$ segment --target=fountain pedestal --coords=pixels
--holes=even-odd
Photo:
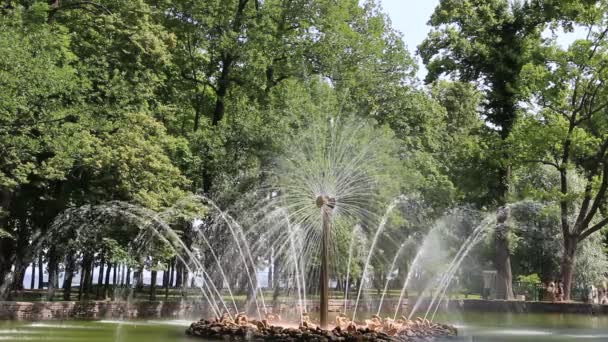
[[[330,219],[328,210],[323,210],[322,238],[321,253],[320,289],[320,325],[322,329],[327,329],[328,323],[329,290],[329,272],[328,268],[329,262],[329,250],[330,228]]]
[[[328,313],[329,291],[329,250],[330,240],[331,218],[331,213],[336,204],[336,200],[326,195],[317,196],[316,202],[317,206],[321,209],[322,223],[321,261],[320,280],[320,327],[323,329],[327,329],[328,325]]]

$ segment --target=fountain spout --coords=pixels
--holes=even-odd
[[[329,209],[334,209],[336,205],[336,199],[327,195],[319,195],[316,199],[316,203],[317,207],[321,208],[325,206]]]

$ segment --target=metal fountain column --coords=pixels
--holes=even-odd
[[[330,239],[331,219],[331,215],[336,203],[335,198],[332,198],[326,195],[317,196],[316,203],[321,210],[322,220],[322,232],[321,255],[320,287],[320,325],[322,329],[327,329],[328,325],[328,312],[329,290],[329,253]]]

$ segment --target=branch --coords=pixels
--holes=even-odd
[[[583,231],[587,226],[597,210],[596,206],[597,198],[592,208],[594,212],[590,217],[586,217],[588,214],[589,205],[591,204],[592,197],[593,183],[593,179],[597,174],[598,169],[599,171],[599,166],[608,148],[608,139],[602,145],[599,150],[596,157],[594,166],[591,171],[588,175],[587,180],[587,184],[585,188],[585,196],[575,224],[576,230],[579,232]],[[605,181],[606,177],[606,169],[604,168],[603,176]]]
[[[596,53],[599,46],[608,32],[608,26],[606,26],[604,30],[600,33],[598,37],[593,43],[594,45],[588,56],[587,60],[590,61]],[[580,101],[580,106],[573,111],[574,116],[581,110],[586,100],[587,94],[586,90]],[[576,77],[576,78],[573,96],[571,103],[573,108],[575,106],[577,89],[578,88],[579,76]],[[581,65],[575,63],[579,68],[581,72],[581,75],[584,74],[588,66],[587,62]],[[587,38],[588,39],[591,32],[589,30]]]
[[[578,88],[580,79],[580,75],[581,74],[577,75],[574,82],[574,86],[571,101],[571,107],[574,108],[576,107],[577,100]]]
[[[584,197],[579,213],[575,222],[575,230],[579,232],[583,230],[585,226],[581,224],[588,212],[588,209],[592,199],[592,192],[593,186],[592,182],[595,175],[595,172],[589,172],[587,179],[587,183],[585,187],[585,193]]]
[[[67,116],[55,119],[43,120],[39,121],[19,122],[15,122],[4,125],[0,125],[0,129],[5,128],[12,128],[28,126],[34,126],[42,124],[63,123],[75,123],[79,121],[78,117],[74,115],[67,115]]]
[[[249,82],[248,82],[241,78],[237,77],[229,77],[228,80],[230,82],[232,82],[242,87],[245,87]]]
[[[551,110],[562,115],[563,116],[568,120],[570,121],[571,119],[567,112],[566,111],[558,109],[558,108],[552,105],[546,100],[545,96],[541,94],[541,96],[542,106]]]
[[[602,182],[598,191],[594,199],[594,202],[589,212],[583,221],[582,226],[583,228],[590,224],[591,221],[595,215],[601,204],[601,200],[605,195],[608,188],[608,162],[605,161],[602,173]]]
[[[586,230],[581,234],[579,235],[578,240],[579,242],[582,241],[589,236],[594,233],[598,231],[607,225],[608,225],[608,218],[604,218],[604,219],[595,225]]]
[[[566,141],[564,142],[562,158],[559,171],[560,173],[560,191],[563,196],[566,196],[568,193],[569,184],[568,183],[567,166],[569,162],[570,156],[570,149],[572,142],[571,138],[574,127],[573,119],[570,121]],[[564,237],[570,235],[570,226],[568,222],[568,201],[563,197],[560,201],[560,206],[561,222],[562,230]]]
[[[207,82],[203,80],[199,80],[198,78],[188,75],[188,74],[186,71],[182,70],[181,73],[182,77],[186,80],[190,81],[196,84],[200,84],[204,86],[208,86],[217,92],[217,90],[215,86],[209,82]]]
[[[579,118],[580,119],[575,121],[575,125],[578,125],[585,120],[590,120],[592,116],[602,110],[608,106],[608,102],[601,103],[595,108],[593,108],[595,103],[596,97],[599,91],[602,87],[604,83],[604,80],[600,80],[598,84],[593,91],[590,98],[585,99],[585,101],[581,103],[581,109],[585,109],[585,102],[586,102],[588,108],[585,111],[587,112]],[[606,66],[605,64],[596,72],[601,73]],[[589,82],[591,83],[595,82],[595,79],[593,79]],[[587,89],[584,95],[588,94]]]
[[[608,24],[594,42],[594,47],[589,56],[589,60],[590,59],[593,57],[597,50],[599,46],[600,42],[601,42],[605,39],[604,38],[608,32]]]
[[[559,170],[560,168],[560,167],[557,163],[545,160],[535,159],[527,159],[529,160],[524,160],[521,162],[528,163],[540,163],[546,165],[552,166]]]

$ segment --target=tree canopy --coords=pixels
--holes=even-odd
[[[314,134],[328,126],[361,133],[344,139],[339,166],[352,181],[365,183],[378,213],[401,194],[406,196],[388,216],[371,262],[373,285],[380,289],[393,278],[402,281],[427,233],[457,207],[478,213],[452,227],[449,252],[463,240],[456,235],[469,231],[481,215],[512,208],[513,215],[498,215],[497,228],[474,264],[464,268],[492,267],[499,270],[500,297],[511,298],[513,279],[535,273],[544,278],[561,275],[568,297],[574,281],[599,281],[601,235],[608,223],[608,87],[608,42],[605,1],[586,0],[442,0],[428,21],[432,31],[417,50],[428,73],[423,85],[415,76],[420,67],[404,45],[408,35],[397,31],[377,1],[339,0],[80,1],[7,0],[0,13],[0,297],[22,291],[27,269],[47,275],[49,292],[63,287],[63,298],[70,299],[72,276],[81,275],[81,297],[105,298],[118,280],[144,287],[143,272],[152,274],[150,297],[154,299],[157,273],[161,271],[165,288],[187,286],[190,267],[170,245],[179,237],[185,248],[196,252],[202,266],[213,268],[219,257],[212,252],[232,238],[212,213],[221,208],[238,220],[251,221],[259,217],[247,210],[277,196],[280,185],[312,175],[307,153],[327,154],[326,145]],[[350,265],[351,275],[363,283],[364,247],[369,247],[378,226],[352,216],[339,223],[347,228],[336,232],[335,261]],[[269,271],[269,287],[294,287],[281,263],[292,263],[293,249],[268,249],[247,268]],[[558,44],[556,31],[587,30],[589,35],[566,46]],[[535,249],[561,255],[559,264],[543,259],[543,267],[524,258]],[[246,293],[247,279],[240,273],[232,285]],[[176,235],[147,235],[143,226],[172,232]],[[221,289],[225,282],[220,273],[206,275]],[[343,269],[335,271],[336,286],[346,286]],[[277,237],[269,230],[259,233],[265,242]],[[587,269],[594,279],[582,278],[577,268]],[[288,158],[303,158],[286,168]],[[326,168],[319,167],[317,177],[325,177]],[[356,177],[368,172],[375,177]],[[540,269],[548,265],[559,270]]]

